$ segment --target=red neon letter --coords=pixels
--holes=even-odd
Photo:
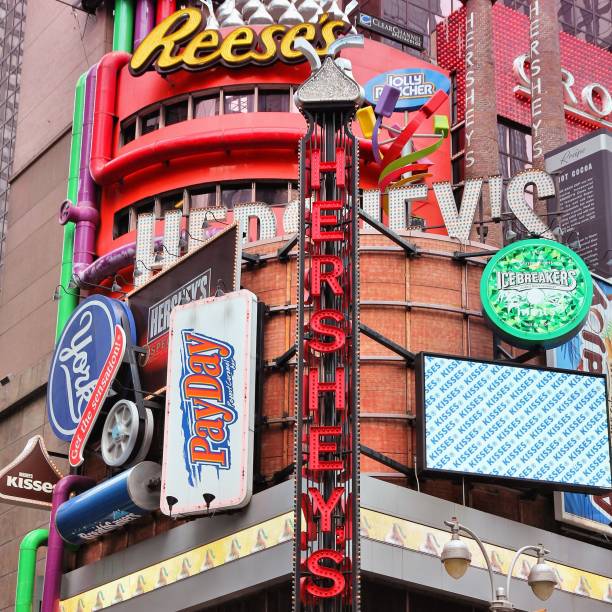
[[[344,367],[336,367],[335,380],[332,382],[319,382],[318,369],[314,369],[310,370],[309,375],[308,387],[309,393],[309,411],[315,414],[318,421],[319,395],[323,392],[331,392],[335,393],[335,408],[340,411],[345,409],[345,402]]]
[[[339,240],[344,240],[344,230],[334,230],[322,232],[320,226],[335,226],[338,222],[334,215],[321,215],[322,210],[342,210],[342,202],[333,200],[335,201],[314,201],[312,204],[312,240],[316,242]]]
[[[327,532],[331,531],[331,514],[341,497],[344,491],[342,487],[335,487],[328,501],[325,501],[322,496],[319,490],[311,486],[308,490],[312,498],[312,514],[320,513],[320,528],[322,532]]]
[[[310,451],[308,463],[308,468],[312,470],[342,470],[344,466],[342,460],[322,460],[319,455],[323,452],[337,452],[337,447],[336,442],[322,442],[321,438],[325,436],[341,436],[341,426],[315,426],[310,428],[310,437],[309,441]]]
[[[307,579],[305,583],[305,588],[306,592],[315,597],[322,598],[328,598],[335,597],[341,594],[345,587],[345,579],[341,571],[324,566],[320,562],[327,559],[334,561],[336,564],[340,564],[344,559],[344,555],[338,551],[327,549],[321,549],[311,554],[307,561],[307,569],[315,576],[326,579],[331,580],[332,584],[328,587],[317,586],[311,579]]]
[[[327,318],[339,322],[344,320],[343,314],[336,310],[330,309],[325,309],[315,313],[311,318],[309,324],[312,332],[328,336],[332,336],[334,340],[326,342],[320,340],[312,339],[308,341],[310,349],[316,351],[324,353],[336,351],[342,348],[345,343],[345,333],[343,330],[333,326],[324,324],[322,320]]]
[[[311,284],[311,292],[313,296],[321,296],[321,282],[327,282],[332,291],[336,295],[342,295],[343,291],[337,279],[344,271],[342,261],[338,256],[316,255],[312,257]],[[321,269],[325,265],[333,265],[332,270],[322,272]]]

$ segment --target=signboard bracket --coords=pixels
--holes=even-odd
[[[418,247],[414,244],[405,240],[399,235],[389,228],[377,221],[360,208],[359,213],[360,218],[379,232],[403,249],[408,257],[414,257],[419,255]]]
[[[414,353],[396,343],[364,324],[360,322],[359,327],[360,332],[392,351],[403,357],[406,362],[406,365],[412,367],[414,364],[416,357]]]
[[[455,261],[463,261],[469,258],[480,257],[488,257],[492,256],[496,254],[497,250],[490,250],[486,251],[476,251],[470,252],[454,251],[452,258]]]
[[[297,233],[286,242],[284,246],[277,250],[277,256],[280,261],[288,261],[290,252],[297,244],[298,240],[298,235]]]
[[[414,468],[403,464],[381,453],[362,444],[360,446],[361,455],[362,454],[410,478],[414,481],[415,477]]]

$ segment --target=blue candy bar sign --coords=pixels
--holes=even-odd
[[[369,81],[364,86],[366,99],[370,104],[376,105],[386,84],[400,90],[399,98],[395,108],[396,111],[414,111],[425,105],[436,92],[441,90],[448,94],[450,90],[450,80],[442,73],[429,69],[410,68],[382,73]]]
[[[97,295],[84,300],[74,312],[68,322],[56,346],[51,365],[47,395],[47,411],[50,425],[54,433],[59,439],[70,442],[95,389],[106,362],[113,349],[117,327],[131,326],[125,308],[119,301]],[[128,337],[132,336],[131,329]]]
[[[421,381],[420,417],[422,421],[421,449],[423,469],[430,471],[475,475],[495,479],[506,478],[556,484],[578,489],[605,490],[612,489],[610,445],[605,377],[430,355],[422,355],[419,366]]]

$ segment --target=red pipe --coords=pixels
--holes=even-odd
[[[182,157],[217,151],[264,148],[271,149],[295,149],[305,130],[298,127],[261,127],[257,128],[231,128],[199,133],[157,141],[148,145],[130,151],[120,155],[106,163],[94,165],[93,154],[91,173],[98,184],[105,185],[115,182],[131,173],[141,170],[151,165]]]
[[[158,24],[164,19],[174,13],[176,9],[176,4],[175,0],[157,0],[156,17],[156,24]]]
[[[99,178],[106,164],[111,160],[113,131],[115,116],[115,107],[117,84],[119,71],[129,62],[131,55],[125,52],[119,51],[106,54],[100,61],[98,67],[91,152],[90,173],[95,181],[100,184]]]

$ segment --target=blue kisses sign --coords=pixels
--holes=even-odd
[[[446,93],[450,92],[450,80],[442,73],[429,69],[408,68],[382,73],[369,81],[364,85],[366,99],[371,105],[376,105],[385,85],[395,87],[401,92],[395,108],[396,111],[412,111],[417,110],[426,103],[439,89]]]
[[[103,296],[95,295],[84,300],[73,313],[66,325],[61,337],[56,346],[51,365],[47,394],[47,410],[49,422],[54,433],[59,439],[69,442],[75,432],[113,347],[116,325],[128,330],[127,336],[133,340],[135,336],[132,317],[123,303]]]

